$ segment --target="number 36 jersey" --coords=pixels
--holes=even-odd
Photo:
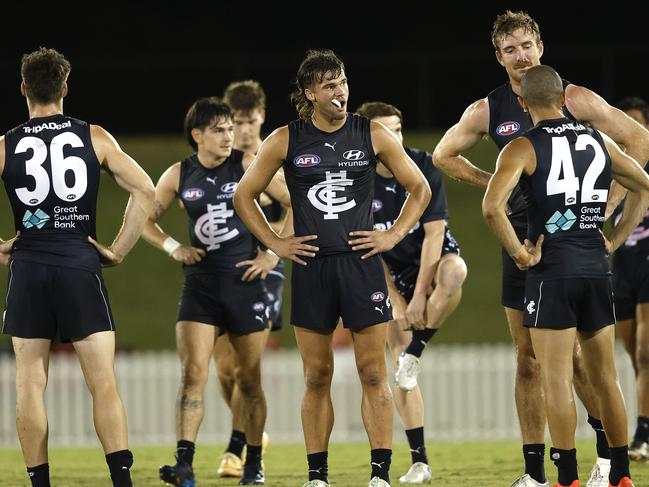
[[[97,250],[87,241],[87,235],[96,238],[96,206],[100,172],[100,164],[92,146],[89,123],[59,114],[53,116],[33,118],[5,134],[5,163],[2,176],[7,194],[13,210],[16,231],[20,231],[21,235],[14,245],[12,259],[81,269],[97,273],[101,270]]]
[[[289,144],[284,169],[294,214],[294,228],[296,236],[317,235],[317,239],[307,243],[320,247],[317,257],[335,254],[351,252],[349,232],[357,230],[373,230],[373,220],[371,210],[376,162],[371,140],[369,119],[348,113],[346,123],[339,129],[330,133],[319,130],[310,122],[300,120],[289,123]]]
[[[541,279],[578,277],[598,278],[609,276],[608,262],[602,236],[600,232],[603,224],[608,192],[611,182],[611,163],[610,156],[598,131],[587,125],[567,118],[542,121],[523,135],[532,143],[536,156],[536,169],[533,175],[521,177],[521,186],[528,204],[529,239],[535,243],[540,233],[545,235],[540,264],[529,270],[527,277]]]

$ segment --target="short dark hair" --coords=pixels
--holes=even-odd
[[[621,110],[627,112],[634,109],[640,111],[645,119],[645,124],[649,124],[649,104],[643,99],[639,97],[635,96],[632,96],[623,98],[617,102],[616,107]]]
[[[522,29],[526,32],[534,35],[537,46],[541,41],[540,29],[537,23],[528,13],[521,11],[514,12],[507,10],[502,14],[497,16],[494,22],[491,36],[492,44],[498,52],[500,49],[500,43],[506,36],[511,35],[516,29]]]
[[[224,93],[224,102],[230,107],[232,111],[240,111],[249,112],[256,109],[265,110],[266,104],[266,96],[264,91],[258,81],[251,80],[233,82],[229,84]]]
[[[335,77],[339,76],[344,70],[344,63],[336,55],[332,50],[323,49],[317,50],[308,50],[305,58],[302,62],[298,70],[295,81],[296,88],[290,97],[292,102],[295,106],[301,119],[306,120],[313,114],[313,106],[311,101],[307,99],[304,90],[308,88],[312,88],[315,83],[322,82],[326,73],[330,73]]]
[[[548,107],[559,102],[564,91],[562,80],[558,73],[552,67],[545,65],[537,65],[528,69],[523,76],[520,83],[521,89],[521,96],[530,107]]]
[[[196,128],[202,131],[206,128],[217,123],[222,119],[232,119],[232,114],[230,108],[219,98],[214,96],[201,98],[195,101],[187,111],[184,122],[184,129],[186,140],[193,149],[197,150],[198,147],[192,136],[191,131]]]
[[[356,110],[356,114],[372,119],[379,117],[397,116],[403,125],[403,117],[401,111],[393,105],[383,102],[375,101],[377,102],[365,102]]]
[[[23,55],[21,63],[21,74],[26,90],[26,95],[29,100],[37,103],[44,104],[56,102],[63,97],[64,87],[71,69],[71,64],[64,56],[54,49],[42,47],[28,54]]]

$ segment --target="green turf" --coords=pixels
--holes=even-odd
[[[519,444],[515,442],[492,442],[488,443],[434,443],[427,445],[434,476],[433,485],[460,487],[507,487],[521,473],[522,463]],[[53,487],[72,487],[83,486],[110,487],[105,464],[99,448],[89,449],[77,449],[68,448],[51,450],[52,482]],[[334,444],[330,450],[330,480],[335,487],[359,487],[367,484],[369,472],[369,453],[365,444]],[[306,469],[304,449],[303,445],[271,445],[266,457],[267,486],[300,486],[305,482]],[[133,477],[136,487],[160,486],[156,471],[159,465],[172,461],[172,446],[164,447],[137,447],[133,448],[136,461],[133,471]],[[199,446],[194,463],[198,487],[227,486],[237,485],[237,481],[217,479],[215,473],[223,446]],[[0,471],[2,475],[2,486],[28,487],[29,483],[22,466],[22,458],[18,450],[0,450]],[[397,478],[409,468],[409,455],[406,444],[395,445],[392,467],[392,485],[399,485]],[[592,443],[582,442],[578,444],[581,477],[584,485],[594,460],[594,449]],[[636,487],[649,485],[649,465],[633,465],[632,470]],[[546,468],[551,480],[556,479],[556,470],[546,457]]]

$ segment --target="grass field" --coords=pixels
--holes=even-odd
[[[520,446],[517,442],[488,442],[482,443],[439,443],[429,444],[427,449],[434,476],[433,485],[459,487],[507,487],[521,473],[522,465]],[[56,487],[110,487],[106,466],[99,448],[89,449],[53,449],[51,455],[52,485]],[[335,444],[330,451],[330,480],[335,487],[361,487],[367,485],[369,470],[369,453],[365,444]],[[306,468],[303,445],[271,445],[265,459],[267,479],[266,485],[272,487],[299,487],[305,482]],[[134,447],[134,453],[136,461],[133,471],[134,486],[138,487],[161,486],[157,473],[158,465],[172,461],[172,447]],[[223,446],[199,446],[194,463],[198,487],[237,486],[237,480],[216,479],[217,463],[223,450]],[[14,487],[29,487],[29,482],[25,474],[21,455],[18,450],[0,450],[0,470],[2,478],[0,485]],[[409,468],[409,454],[406,444],[395,444],[392,466],[392,486],[400,485],[397,478]],[[578,446],[580,473],[584,486],[594,459],[594,446],[588,442],[580,442]],[[632,464],[632,471],[636,487],[649,486],[649,465]],[[546,456],[546,470],[551,480],[556,480],[556,470]]]

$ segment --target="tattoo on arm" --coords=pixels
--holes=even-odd
[[[157,200],[155,200],[154,211],[154,217],[156,220],[159,219],[166,210],[162,204]]]
[[[196,410],[201,408],[202,406],[202,402],[199,398],[199,400],[195,400],[189,399],[185,394],[181,397],[180,401],[180,405],[181,409],[186,410]]]

